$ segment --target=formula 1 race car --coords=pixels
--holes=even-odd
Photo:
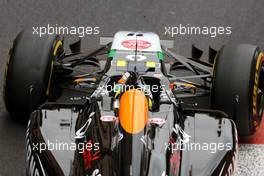
[[[172,41],[160,40],[156,33],[123,31],[115,34],[113,38],[107,37],[101,38],[100,43],[104,46],[97,50],[89,53],[81,51],[81,44],[80,40],[69,45],[71,52],[65,53],[63,37],[59,36],[48,35],[40,38],[29,31],[24,31],[18,34],[10,51],[7,63],[4,86],[4,99],[7,109],[13,118],[17,120],[29,119],[26,137],[27,143],[27,175],[102,175],[131,176],[148,175],[152,176],[179,175],[232,175],[237,151],[237,129],[239,136],[248,136],[254,134],[260,123],[263,112],[263,53],[256,47],[248,44],[224,46],[219,51],[209,48],[209,63],[201,59],[202,51],[193,46],[191,58],[184,57],[169,50],[173,45]]]

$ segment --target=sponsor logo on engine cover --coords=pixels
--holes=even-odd
[[[151,43],[147,41],[141,40],[127,40],[122,42],[122,46],[129,49],[136,49],[137,46],[137,49],[146,49],[150,47],[151,45]]]
[[[89,117],[85,124],[78,130],[77,130],[75,138],[78,139],[84,138],[85,136],[85,134],[89,127],[92,121],[92,118],[91,118],[95,113],[96,112],[92,112]]]
[[[101,121],[106,122],[115,122],[117,119],[117,117],[109,115],[107,116],[108,115],[104,116],[101,116],[100,119]]]
[[[142,55],[130,55],[126,56],[126,58],[132,61],[138,60],[136,61],[142,61],[146,59],[147,59],[147,57]]]

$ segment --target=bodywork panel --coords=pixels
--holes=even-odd
[[[223,118],[216,113],[212,112],[197,112],[193,110],[186,112],[186,116],[183,128],[184,132],[190,136],[188,142],[183,144],[179,147],[179,139],[182,139],[181,133],[176,133],[176,124],[173,119],[174,113],[172,107],[168,107],[167,111],[157,114],[166,116],[166,122],[161,126],[157,126],[148,124],[142,132],[132,135],[121,129],[121,125],[114,122],[102,122],[100,119],[100,113],[99,109],[92,118],[91,123],[85,134],[85,139],[76,139],[76,132],[87,120],[91,111],[87,110],[81,111],[76,111],[72,109],[43,109],[34,113],[34,121],[30,120],[27,136],[28,142],[28,148],[31,147],[32,151],[28,156],[30,160],[29,164],[34,161],[36,169],[42,168],[49,175],[55,172],[50,170],[56,168],[56,174],[67,175],[78,175],[91,174],[98,170],[103,175],[136,175],[155,175],[159,176],[165,173],[168,175],[224,175],[233,172],[237,145],[236,130],[233,122],[227,118]],[[43,142],[52,147],[47,150],[33,150],[33,145]],[[90,150],[85,150],[81,148],[74,150],[74,146],[89,142]],[[89,151],[87,158],[83,157]],[[100,108],[97,104],[93,108]],[[157,116],[154,112],[151,116]],[[222,145],[218,149],[216,145]],[[42,133],[35,133],[39,130]],[[57,148],[51,144],[57,145]],[[62,148],[64,143],[64,151]]]

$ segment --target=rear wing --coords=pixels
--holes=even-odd
[[[174,41],[172,40],[160,40],[161,45],[166,48],[174,48]],[[113,37],[100,37],[100,45],[106,45],[112,42],[113,41]]]

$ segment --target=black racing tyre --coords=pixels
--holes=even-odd
[[[19,120],[27,120],[31,112],[35,109],[43,102],[44,102],[49,92],[49,87],[51,79],[52,71],[55,58],[62,52],[63,48],[63,39],[59,36],[53,35],[49,35],[42,37],[37,36],[32,34],[32,31],[26,30],[19,33],[15,39],[9,53],[6,66],[5,73],[3,90],[4,100],[7,109],[10,114],[14,119]]]
[[[263,95],[264,87],[263,54],[258,47],[252,45],[244,44],[239,45],[235,45],[225,46],[218,52],[214,65],[214,71],[211,94],[211,104],[213,109],[217,109],[221,110],[225,112],[235,121],[238,131],[238,136],[248,136],[253,135],[260,123],[262,118],[263,112]]]

